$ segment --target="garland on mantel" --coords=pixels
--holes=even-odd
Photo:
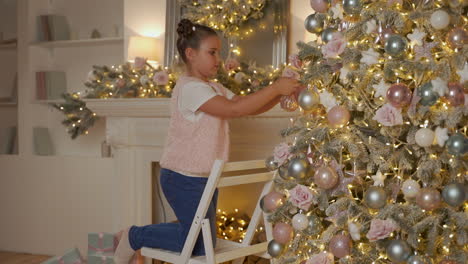
[[[66,118],[61,123],[66,126],[72,139],[76,138],[80,135],[87,135],[90,127],[92,127],[99,117],[89,109],[83,99],[135,98],[169,98],[176,83],[176,80],[180,74],[181,70],[179,66],[175,66],[171,68],[154,67],[148,63],[142,58],[136,58],[134,64],[128,63],[117,66],[93,66],[93,70],[88,75],[88,80],[83,84],[88,88],[83,92],[69,93],[63,94],[64,103],[52,104],[52,106],[64,113]],[[238,95],[244,96],[259,90],[268,85],[273,81],[277,79],[282,71],[281,69],[276,69],[271,66],[265,67],[258,67],[254,64],[240,63],[236,59],[230,58],[225,61],[224,66],[220,68],[214,81],[219,82],[231,90]]]

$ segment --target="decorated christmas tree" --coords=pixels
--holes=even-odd
[[[284,70],[286,76],[297,76],[307,87],[298,94],[282,98],[281,105],[287,111],[300,110],[301,115],[294,119],[291,126],[281,131],[286,141],[275,147],[273,156],[266,160],[267,167],[276,173],[274,190],[262,198],[261,205],[273,227],[273,240],[269,241],[268,253],[282,263],[330,264],[335,263],[467,263],[468,229],[468,205],[466,201],[468,175],[467,170],[468,59],[467,2],[462,0],[342,0],[311,0],[311,15],[304,20],[307,31],[316,36],[316,41],[298,44],[299,54],[290,56],[290,65]]]

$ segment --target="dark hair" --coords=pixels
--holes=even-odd
[[[187,19],[182,19],[178,24],[177,32],[178,34],[177,45],[177,49],[179,54],[184,62],[187,63],[187,59],[184,51],[188,48],[198,49],[202,40],[209,36],[217,36],[217,34],[212,28],[202,25],[193,23]]]

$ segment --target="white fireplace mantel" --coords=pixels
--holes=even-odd
[[[170,118],[169,98],[142,99],[136,99],[85,99],[86,105],[99,116],[106,118],[106,140],[111,146],[116,171],[114,187],[119,194],[113,210],[114,219],[113,229],[118,230],[129,225],[144,225],[173,220],[175,217],[161,194],[167,218],[163,219],[163,213],[159,201],[152,201],[153,197],[159,197],[153,194],[152,163],[160,160],[166,137]],[[283,141],[279,134],[280,130],[287,127],[290,123],[290,118],[298,114],[298,112],[286,112],[277,106],[268,112],[255,116],[230,120],[230,138],[231,142],[230,161],[257,159],[263,159],[270,155],[275,145]],[[238,199],[225,201],[221,198],[218,203],[222,208],[252,206],[251,200]],[[152,210],[156,211],[156,219],[152,219]]]
[[[131,98],[127,99],[85,99],[88,108],[92,109],[98,116],[111,117],[142,117],[165,118],[170,117],[170,98],[139,98],[135,99]],[[254,117],[257,118],[266,118],[291,117],[298,114],[296,112],[287,112],[283,110],[278,105],[269,111]]]

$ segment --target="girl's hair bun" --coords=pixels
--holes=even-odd
[[[178,24],[177,32],[180,37],[187,38],[195,31],[195,24],[190,21],[191,20],[186,19],[182,19]]]

